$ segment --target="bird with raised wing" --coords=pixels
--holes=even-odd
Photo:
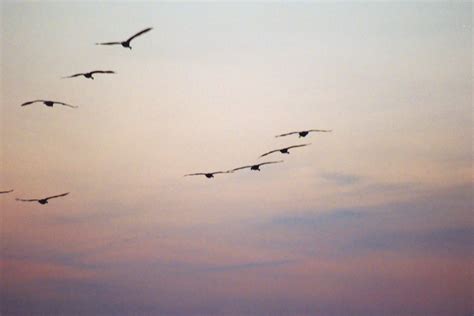
[[[115,72],[110,70],[103,71],[101,70],[95,70],[90,72],[84,73],[80,73],[74,74],[70,76],[64,77],[62,77],[63,79],[68,78],[72,78],[76,77],[83,76],[86,78],[88,78],[94,80],[93,74],[115,74]]]
[[[188,174],[184,175],[185,177],[188,176],[194,176],[203,175],[207,178],[214,178],[215,173],[216,174],[219,174],[230,173],[230,171],[216,171],[216,172],[198,173]]]
[[[17,201],[28,202],[37,202],[43,205],[48,203],[48,200],[51,199],[65,196],[69,194],[69,192],[61,194],[52,196],[50,196],[45,198],[39,199],[22,199],[16,198]]]
[[[245,166],[240,167],[230,170],[232,172],[239,170],[245,169],[248,168],[251,170],[256,171],[261,171],[260,168],[260,166],[270,164],[281,163],[284,161],[282,160],[278,161],[275,161],[265,162],[257,164]]]
[[[263,157],[268,155],[272,153],[279,152],[283,154],[289,154],[289,149],[295,148],[302,147],[310,145],[311,144],[302,144],[300,145],[295,145],[283,148],[270,151],[261,155],[260,157]]]
[[[135,38],[153,29],[150,27],[149,27],[137,33],[126,40],[124,41],[111,42],[95,43],[97,45],[121,45],[122,47],[132,49],[131,45],[130,47],[130,42]]]
[[[9,193],[15,191],[12,189],[10,190],[4,191],[0,191],[0,194],[4,194]]]
[[[304,137],[306,137],[309,133],[314,132],[332,132],[332,130],[326,130],[314,129],[310,129],[312,130],[297,131],[286,133],[279,135],[274,136],[277,137],[282,137],[294,134],[298,134],[299,136],[299,138]]]
[[[29,101],[22,104],[21,105],[21,106],[25,106],[38,102],[43,103],[47,106],[49,107],[53,107],[54,104],[58,104],[69,107],[73,108],[77,108],[79,106],[76,106],[72,105],[57,101],[43,100],[32,100],[34,101]]]

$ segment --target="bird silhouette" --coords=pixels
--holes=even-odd
[[[305,137],[311,132],[330,132],[333,130],[328,130],[310,129],[312,130],[296,131],[287,133],[275,136],[276,137],[282,137],[294,134],[299,134],[299,138],[304,137]]]
[[[72,108],[76,108],[79,106],[70,105],[62,102],[46,100],[32,100],[34,101],[29,101],[22,104],[21,105],[21,106],[25,106],[38,102],[44,103],[45,105],[49,107],[53,107],[54,104],[59,104],[65,106],[67,106]]]
[[[93,71],[85,73],[78,73],[70,76],[64,77],[62,78],[72,78],[76,77],[83,76],[86,78],[92,79],[92,80],[94,79],[93,75],[96,74],[100,73],[101,74],[113,74],[116,72],[108,70],[106,71],[98,70],[94,70],[96,71]]]
[[[149,27],[137,33],[126,40],[124,41],[111,42],[95,43],[97,45],[122,45],[122,47],[132,49],[132,48],[130,45],[131,40],[153,29],[150,27]]]
[[[16,200],[18,201],[29,202],[37,202],[43,205],[48,203],[48,200],[51,199],[65,196],[69,194],[69,192],[68,192],[66,193],[65,193],[48,197],[40,199],[21,199],[17,198]]]
[[[295,145],[283,148],[270,151],[261,155],[260,157],[263,157],[275,152],[279,152],[285,154],[289,154],[289,149],[300,147],[302,147],[310,145],[311,144],[303,144],[299,145]]]
[[[4,191],[0,191],[0,194],[4,194],[9,193],[15,191],[12,189],[10,190]]]
[[[250,168],[250,170],[257,171],[261,171],[260,168],[260,166],[270,164],[281,163],[284,161],[282,160],[278,161],[275,161],[265,162],[257,164],[240,167],[231,170],[231,172],[233,172],[238,170],[247,169],[245,168]]]
[[[230,171],[219,171],[215,172],[199,173],[187,174],[183,176],[192,176],[203,175],[207,178],[214,178],[214,175],[217,174],[230,173]]]

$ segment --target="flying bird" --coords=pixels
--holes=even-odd
[[[44,103],[45,105],[49,107],[53,107],[54,104],[59,104],[65,106],[67,106],[73,108],[77,108],[78,106],[71,105],[61,102],[56,101],[42,100],[35,100],[33,101],[29,101],[22,104],[20,105],[23,106],[24,106],[32,104],[38,102]]]
[[[207,178],[214,178],[214,176],[215,174],[230,173],[230,171],[219,171],[215,172],[199,173],[187,174],[183,176],[192,176],[203,175]]]
[[[131,40],[153,29],[150,27],[149,27],[137,33],[126,40],[124,41],[112,42],[94,43],[97,45],[122,45],[122,47],[132,49],[132,48],[130,45]]]
[[[4,191],[0,191],[0,194],[4,194],[9,193],[15,191],[12,189],[10,190]]]
[[[301,131],[296,131],[283,134],[275,136],[276,137],[282,137],[294,134],[299,134],[299,138],[304,137],[305,137],[311,132],[330,132],[333,130],[326,130],[313,129],[309,130]]]
[[[65,193],[57,195],[44,198],[40,199],[21,199],[17,198],[16,200],[18,201],[29,202],[37,202],[43,205],[48,203],[48,200],[51,199],[65,196],[69,194],[69,192]]]
[[[289,149],[293,148],[302,147],[310,145],[311,144],[302,144],[300,145],[295,145],[279,149],[273,150],[269,152],[263,154],[259,157],[263,157],[275,152],[279,152],[285,154],[289,154]]]
[[[284,161],[282,160],[278,161],[274,161],[266,162],[258,164],[250,165],[236,168],[231,170],[231,172],[232,172],[243,169],[250,168],[250,170],[256,171],[260,171],[260,166],[270,164],[281,163]]]
[[[83,76],[86,78],[92,79],[92,80],[94,79],[93,75],[96,74],[114,74],[115,72],[110,70],[104,71],[100,70],[96,70],[94,71],[93,71],[85,73],[78,73],[70,76],[64,77],[62,78],[72,78],[76,77]]]

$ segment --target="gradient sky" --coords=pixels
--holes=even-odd
[[[472,277],[474,226],[472,206],[472,119],[472,18],[472,2],[334,3],[239,3],[31,2],[1,1],[1,157],[0,190],[15,189],[13,193],[1,196],[1,252],[0,313],[9,315],[471,315],[473,308]],[[258,156],[268,150],[305,142],[313,143],[288,155],[268,156],[269,160],[284,158],[286,163],[263,167],[260,173],[245,170],[208,180],[203,177],[182,177],[187,173],[230,169],[258,161]],[[95,42],[121,40],[150,25],[154,30],[132,41],[132,51],[120,47],[94,46]],[[331,134],[313,134],[301,141],[295,136],[274,139],[275,134],[309,128],[332,129]],[[79,105],[79,109],[35,105],[20,107],[22,102],[45,98]],[[71,191],[70,195],[44,205],[16,202],[14,198],[35,198]],[[115,75],[97,75],[94,81],[81,78],[59,79],[64,76],[96,69],[115,70]]]

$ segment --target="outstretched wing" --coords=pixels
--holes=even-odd
[[[95,45],[120,45],[123,43],[121,42],[105,42],[101,43],[95,43]]]
[[[148,28],[147,28],[137,33],[126,40],[126,42],[130,42],[133,39],[153,29],[150,27]]]
[[[16,198],[17,201],[30,202],[35,202],[40,200],[38,199],[22,199]]]
[[[77,108],[79,106],[76,106],[68,104],[62,102],[58,102],[54,101],[54,103],[66,106],[73,108]]]
[[[48,197],[47,197],[43,199],[47,200],[51,199],[65,196],[69,194],[69,192],[61,194]]]
[[[85,74],[83,73],[79,73],[69,76],[65,77],[61,77],[64,79],[65,78],[71,78],[81,76]]]
[[[312,130],[308,130],[308,132],[332,132],[332,130],[326,130],[314,129],[310,129]]]
[[[244,166],[232,169],[231,171],[230,169],[230,172],[234,172],[235,171],[244,169],[249,168],[250,168],[254,165],[250,165],[248,166]]]
[[[33,101],[29,101],[22,104],[21,105],[21,106],[25,106],[36,102],[42,102],[45,100],[35,100]]]
[[[195,173],[191,174],[187,174],[183,176],[193,176],[200,175],[204,175],[207,173]]]
[[[230,173],[230,171],[218,171],[214,172],[212,172],[210,173],[214,175],[215,174]]]
[[[1,194],[9,193],[15,191],[12,189],[10,190],[4,191],[0,191],[0,195]]]
[[[280,149],[275,149],[277,150],[273,150],[268,152],[261,155],[260,157],[263,157],[268,155],[272,153],[280,151]]]
[[[289,149],[293,148],[302,147],[310,145],[311,144],[301,144],[299,145],[295,145],[287,147],[284,149]]]
[[[274,137],[281,137],[290,135],[300,133],[297,131],[293,132],[291,132],[283,134],[277,135]]]
[[[112,74],[116,72],[108,70],[107,71],[97,70],[93,71],[92,71],[88,74],[103,73]]]
[[[282,160],[278,161],[273,161],[261,163],[260,162],[259,166],[270,164],[281,163],[284,161]]]

